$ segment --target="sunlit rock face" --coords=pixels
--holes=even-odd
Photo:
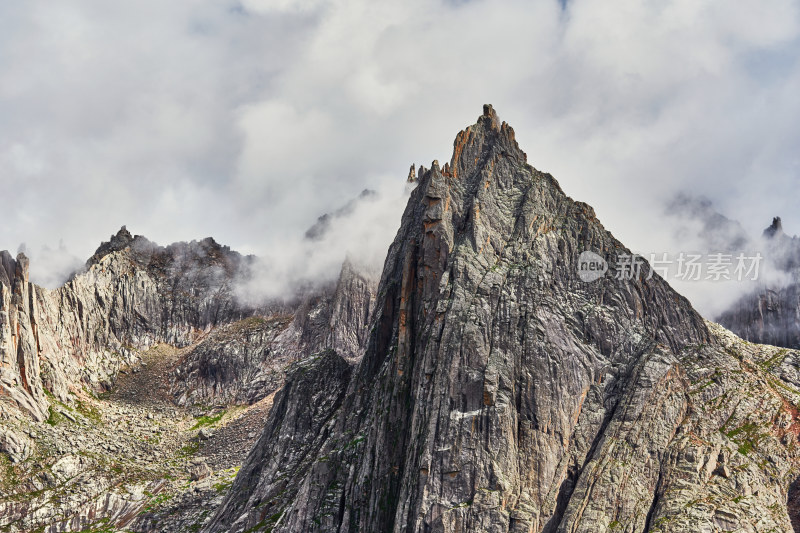
[[[160,342],[183,346],[192,343],[200,333],[218,324],[245,316],[248,311],[238,307],[228,287],[245,259],[210,239],[197,243],[180,243],[163,249],[141,237],[133,238],[124,227],[108,243],[104,243],[87,263],[86,270],[76,275],[58,290],[46,290],[29,282],[27,258],[21,254],[14,260],[4,251],[2,260],[4,272],[0,279],[0,356],[3,364],[0,370],[0,386],[11,401],[0,403],[4,409],[20,408],[38,420],[43,418],[48,405],[44,390],[65,401],[70,388],[83,386],[98,390],[109,386],[120,366],[136,363],[135,351]]]
[[[567,197],[552,177],[529,166],[509,127],[489,105],[476,123],[457,135],[451,162],[415,172],[416,184],[382,273],[364,357],[350,375],[334,353],[308,360],[289,377],[261,434],[224,502],[204,531],[576,532],[581,531],[792,531],[786,497],[797,470],[798,395],[797,352],[748,344],[704,319],[660,277],[618,280],[614,269],[589,284],[578,277],[577,257],[586,249],[608,258],[628,251],[597,220],[591,207]]]
[[[369,313],[374,298],[375,282],[346,262],[337,282],[312,289],[291,301],[266,302],[256,307],[238,302],[235,285],[248,276],[252,260],[210,239],[161,247],[140,236],[132,236],[124,226],[87,261],[86,268],[57,290],[43,289],[28,281],[28,259],[22,253],[15,259],[5,251],[0,257],[0,409],[21,410],[38,421],[44,420],[49,404],[44,391],[65,402],[70,389],[85,387],[98,392],[109,388],[120,368],[137,364],[139,351],[161,342],[177,347],[195,346],[172,376],[172,389],[177,401],[257,402],[281,386],[284,366],[301,356],[328,347],[355,361],[362,356]]]
[[[113,526],[134,531],[433,532],[790,531],[799,518],[800,352],[746,342],[702,317],[645,264],[642,276],[630,279],[616,266],[588,281],[580,275],[578,258],[586,251],[608,260],[630,252],[599,224],[591,207],[567,197],[552,176],[530,167],[509,126],[487,105],[476,123],[458,134],[450,162],[412,170],[409,179],[414,187],[378,284],[347,262],[335,282],[310,288],[290,300],[244,306],[234,290],[254,261],[208,239],[162,247],[122,229],[99,248],[84,269],[58,290],[46,290],[29,283],[27,257],[0,253],[0,529],[61,531]],[[241,470],[229,469],[234,438]],[[114,386],[120,388],[102,399],[92,394]]]

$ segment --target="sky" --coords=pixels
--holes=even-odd
[[[788,233],[800,233],[800,120],[800,2],[794,0],[701,1],[564,0],[531,1],[193,0],[110,2],[103,0],[4,0],[0,5],[0,249],[27,250],[34,281],[52,287],[122,225],[161,244],[210,236],[238,250],[267,258],[270,266],[265,294],[279,292],[297,277],[334,277],[345,254],[379,264],[400,222],[409,165],[449,160],[456,133],[477,119],[484,103],[492,103],[502,119],[510,123],[532,166],[555,175],[568,195],[592,205],[607,228],[636,252],[648,253],[691,247],[690,238],[676,239],[675,221],[663,207],[679,191],[712,200],[715,208],[756,235],[779,214]],[[319,216],[347,203],[366,188],[378,191],[378,198],[336,223],[327,242],[312,248],[301,237]],[[683,289],[704,312],[713,314],[715,297],[692,287]]]

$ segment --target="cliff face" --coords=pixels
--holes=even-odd
[[[504,532],[792,530],[785,502],[797,467],[797,383],[789,379],[797,353],[746,344],[703,319],[659,277],[629,281],[609,275],[589,284],[578,279],[577,257],[588,249],[610,258],[628,251],[599,224],[591,208],[566,196],[552,177],[529,166],[510,129],[488,105],[476,124],[458,134],[450,163],[421,170],[382,274],[364,357],[349,378],[330,353],[293,374],[278,396],[265,428],[219,510],[204,531],[288,531]],[[324,376],[330,376],[330,386],[319,391]]]
[[[97,392],[109,388],[120,367],[136,365],[139,352],[161,342],[177,347],[193,347],[172,372],[172,392],[180,403],[199,401],[231,403],[252,403],[270,394],[282,385],[284,367],[293,360],[330,346],[353,361],[361,357],[365,340],[364,329],[374,297],[375,283],[346,262],[338,282],[314,291],[294,303],[275,302],[256,309],[239,304],[234,293],[236,281],[247,276],[251,260],[209,239],[160,247],[140,236],[132,236],[124,227],[108,242],[101,245],[82,271],[58,290],[47,290],[28,282],[28,259],[22,254],[15,260],[5,251],[0,258],[0,409],[21,409],[40,422],[47,417],[48,402],[45,391],[66,402],[70,391],[84,386]]]
[[[136,531],[195,530],[205,519],[212,501],[219,497],[216,485],[229,483],[233,471],[254,442],[275,391],[283,387],[287,368],[294,362],[324,348],[333,348],[353,361],[360,359],[377,283],[346,262],[336,283],[312,289],[292,302],[268,302],[256,309],[242,306],[235,296],[235,285],[248,276],[251,260],[209,239],[160,247],[123,229],[98,249],[80,273],[58,290],[45,290],[29,282],[27,258],[0,253],[0,528],[4,531],[73,531],[116,527]],[[340,358],[334,370],[349,375],[351,365]]]
[[[785,287],[772,289],[767,288],[744,297],[718,318],[719,323],[730,329],[746,340],[753,342],[785,347],[795,349],[800,348],[800,284],[793,283]]]
[[[39,351],[36,324],[36,305],[38,301],[35,288],[28,282],[28,259],[21,253],[15,261],[5,250],[0,257],[1,266],[0,271],[0,396],[4,401],[0,405],[0,409],[4,409],[3,403],[10,401],[28,412],[39,420],[43,420],[46,402],[41,387],[41,372],[38,355]]]
[[[231,291],[231,283],[245,259],[209,239],[198,243],[183,243],[161,248],[141,237],[133,238],[124,227],[89,260],[86,270],[57,290],[43,289],[28,282],[28,259],[22,253],[14,261],[6,251],[2,254],[3,275],[0,279],[0,373],[0,409],[19,408],[41,422],[45,417],[48,405],[44,390],[66,402],[69,390],[84,387],[100,390],[109,386],[121,365],[132,365],[137,359],[135,352],[160,342],[183,346],[192,343],[201,332],[215,325],[245,316],[249,311],[237,307]]]
[[[457,136],[451,161],[409,175],[415,185],[377,285],[346,262],[337,282],[291,301],[247,309],[234,298],[233,283],[248,272],[250,260],[210,240],[160,247],[123,229],[98,249],[83,271],[57,291],[46,291],[28,282],[26,257],[0,253],[0,479],[0,529],[66,531],[114,526],[138,531],[429,532],[634,532],[793,531],[800,531],[800,411],[800,352],[744,342],[719,326],[706,322],[659,276],[629,278],[615,266],[594,282],[578,276],[579,255],[590,250],[610,260],[630,252],[599,223],[590,207],[567,197],[552,177],[529,166],[509,127],[487,105],[478,121]],[[98,398],[87,391],[107,389],[117,379],[113,392]],[[225,404],[255,403],[252,407],[225,409]]]
[[[296,304],[265,316],[255,316],[217,328],[193,347],[170,374],[171,389],[178,405],[200,402],[251,403],[258,401],[278,390],[283,385],[286,366],[294,361],[325,349],[332,349],[352,363],[361,359],[366,343],[367,326],[376,290],[376,281],[360,272],[349,262],[345,262],[336,283],[314,291]]]

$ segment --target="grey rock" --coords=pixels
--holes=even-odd
[[[191,465],[189,470],[190,474],[190,479],[193,481],[198,481],[203,480],[209,477],[212,473],[211,468],[204,462],[199,462]]]
[[[748,341],[796,349],[800,347],[800,238],[790,237],[784,233],[780,217],[775,217],[771,225],[764,230],[762,237],[758,244],[763,253],[765,263],[782,273],[791,281],[787,283],[776,283],[760,287],[755,291],[744,296],[718,317],[718,322]]]
[[[368,325],[378,283],[346,260],[336,283],[319,289],[308,295],[289,313],[279,313],[269,317],[255,316],[216,328],[184,357],[183,363],[169,375],[171,390],[178,404],[220,401],[227,403],[254,403],[282,388],[286,366],[308,354],[331,348],[350,361],[359,361],[365,348],[369,329]]]
[[[236,478],[231,493],[246,494],[253,497],[229,498],[221,509],[221,517],[238,517],[237,527],[246,529],[262,522],[262,517],[255,521],[246,510],[259,507],[258,516],[270,516],[287,505],[295,493],[295,486],[317,462],[326,463],[328,458],[318,454],[327,433],[333,429],[333,417],[340,406],[349,382],[352,369],[349,363],[333,351],[329,350],[308,359],[293,364],[288,373],[286,384],[278,394],[263,433],[254,446]]]
[[[319,241],[323,239],[328,232],[333,221],[340,219],[352,214],[360,205],[366,202],[374,202],[378,196],[375,191],[368,189],[364,189],[357,197],[351,200],[343,206],[330,213],[326,213],[319,217],[313,226],[310,227],[305,233],[305,238],[311,241]]]
[[[45,420],[49,403],[44,394],[45,388],[64,403],[70,389],[85,386],[98,392],[109,387],[120,367],[137,363],[135,351],[163,341],[181,346],[192,343],[202,331],[220,322],[235,320],[251,312],[238,307],[230,288],[232,278],[246,266],[246,259],[211,240],[160,247],[139,236],[132,238],[124,227],[89,260],[86,270],[57,290],[46,290],[28,282],[28,259],[22,253],[13,261],[6,252],[2,257],[4,275],[0,280],[0,393],[0,400],[40,421]]]
[[[529,166],[510,129],[488,105],[477,123],[458,134],[450,163],[421,170],[383,271],[365,353],[343,390],[343,373],[329,371],[328,386],[322,387],[324,370],[315,365],[288,380],[264,430],[222,505],[204,531],[244,531],[262,528],[274,531],[514,532],[645,531],[792,531],[786,500],[798,467],[796,440],[783,445],[782,413],[795,413],[800,392],[761,364],[776,355],[777,348],[747,344],[717,325],[707,323],[659,276],[631,281],[608,275],[590,284],[577,278],[577,255],[588,249],[607,257],[630,252],[598,222],[591,207],[568,198],[552,177]],[[713,475],[722,455],[728,477]]]
[[[800,284],[794,283],[784,287],[767,288],[745,296],[717,318],[719,322],[748,341],[792,348],[800,348]]]
[[[29,438],[23,434],[6,427],[0,427],[0,453],[6,453],[9,457],[12,463],[18,463],[27,459],[31,454],[33,450],[33,444]]]

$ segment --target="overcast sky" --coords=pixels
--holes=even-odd
[[[160,243],[211,236],[239,250],[277,259],[285,273],[310,259],[298,240],[319,215],[343,205],[366,187],[382,192],[381,205],[361,211],[357,222],[337,229],[336,245],[325,249],[335,256],[354,246],[370,257],[382,257],[399,221],[408,165],[449,159],[455,133],[475,120],[487,102],[512,126],[532,165],[554,175],[569,195],[593,205],[603,223],[631,248],[645,252],[675,247],[669,224],[660,214],[664,199],[679,191],[708,196],[722,212],[757,234],[779,213],[788,232],[800,233],[800,97],[800,3],[796,0],[680,1],[460,1],[190,0],[115,2],[104,0],[4,0],[0,5],[0,250],[26,244],[40,282],[53,285],[63,254],[42,252],[44,245],[83,260],[121,224]],[[329,271],[340,258],[327,255],[311,272]]]

